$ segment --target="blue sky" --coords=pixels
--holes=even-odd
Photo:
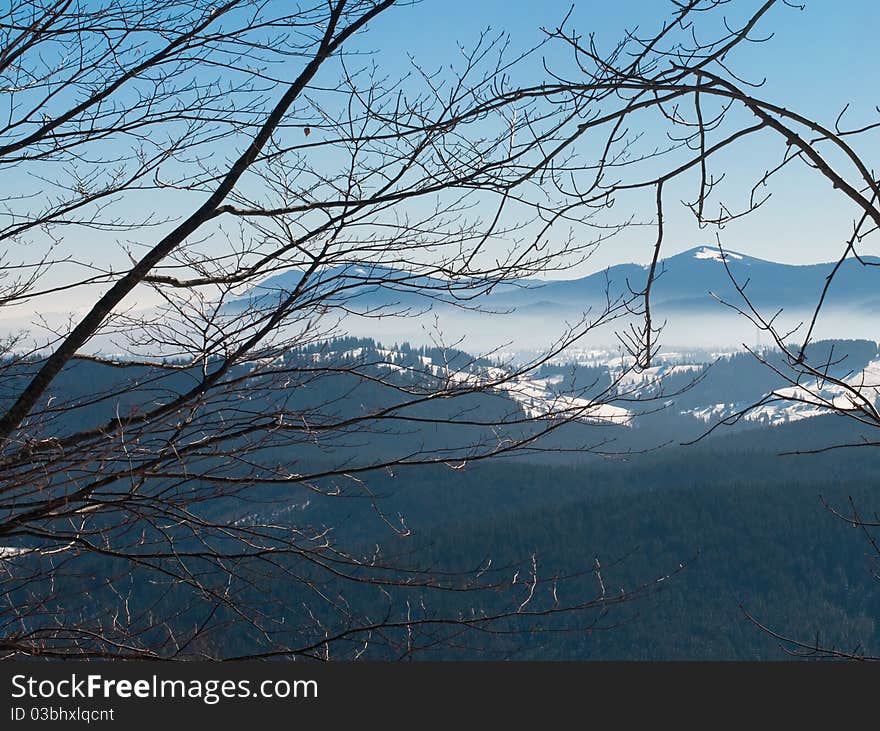
[[[784,94],[788,102],[815,112],[825,111],[827,98],[833,107],[859,97],[873,105],[880,101],[870,78],[875,74],[878,57],[877,29],[880,24],[880,4],[874,0],[804,0],[804,11],[780,3],[763,18],[755,35],[774,34],[769,44],[748,46],[737,52],[736,68],[750,73],[753,78],[767,77],[767,92],[773,95]],[[422,60],[442,63],[448,59],[450,41],[460,40],[465,46],[473,42],[484,28],[510,32],[514,45],[523,48],[542,37],[539,27],[555,25],[573,7],[568,26],[584,34],[594,31],[599,41],[609,44],[618,39],[624,29],[638,27],[645,32],[657,28],[675,6],[667,0],[543,0],[539,3],[520,0],[424,0],[411,7],[398,9],[372,24],[366,46],[381,51],[407,50]],[[757,0],[733,0],[725,9],[731,23],[762,4]]]
[[[854,122],[871,118],[880,102],[880,86],[876,79],[879,54],[876,33],[880,25],[880,3],[875,0],[807,0],[804,11],[781,4],[765,15],[755,35],[774,34],[768,43],[743,45],[733,58],[732,67],[752,81],[767,80],[759,95],[832,125],[845,104],[850,103],[848,118]],[[601,43],[610,45],[626,30],[638,25],[643,32],[658,27],[674,6],[669,2],[654,0],[507,2],[500,0],[447,0],[441,3],[426,1],[383,18],[370,31],[368,45],[384,57],[404,61],[401,51],[407,50],[427,66],[445,63],[452,39],[471,44],[485,27],[510,32],[513,46],[524,48],[541,38],[540,25],[553,26],[575,5],[568,25],[583,33],[594,32]],[[720,232],[725,245],[749,254],[790,263],[824,262],[836,258],[850,230],[855,208],[816,174],[800,166],[781,177],[773,187],[773,199],[763,208]],[[743,146],[724,162],[731,186],[751,186],[755,178],[776,161],[781,148],[775,140],[766,144],[760,140]],[[671,212],[666,252],[672,253],[715,240],[715,231],[696,228],[689,214]],[[584,268],[591,271],[622,260],[645,261],[651,254],[644,235],[626,237],[598,252]],[[724,9],[734,26],[737,14],[757,8],[761,3],[735,0]],[[870,164],[877,157],[880,141],[876,135],[859,148]]]

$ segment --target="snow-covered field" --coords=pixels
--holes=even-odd
[[[313,360],[331,360],[336,357],[345,360],[361,359],[381,370],[402,372],[416,359],[424,372],[434,376],[441,383],[468,386],[486,386],[489,390],[502,393],[515,402],[532,418],[562,418],[631,425],[634,413],[625,407],[559,393],[555,388],[562,380],[561,376],[542,378],[525,375],[517,375],[516,371],[494,366],[474,366],[464,370],[451,369],[447,364],[434,362],[431,358],[380,348],[369,352],[363,348],[356,348],[342,353],[328,352],[312,354]],[[597,351],[592,355],[608,358],[608,351]]]
[[[802,385],[779,388],[750,403],[719,403],[687,412],[706,422],[714,422],[745,411],[742,418],[748,421],[774,426],[827,414],[836,411],[855,411],[876,409],[880,398],[880,360],[874,360],[858,373],[837,383],[821,380],[804,381]],[[748,408],[753,404],[759,404],[752,408]]]
[[[686,373],[695,374],[704,368],[703,364],[688,364],[661,365],[639,370],[626,370],[621,372],[616,379],[621,389],[639,388],[658,384],[666,377]]]

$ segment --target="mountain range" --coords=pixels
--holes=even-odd
[[[731,279],[731,274],[758,308],[812,309],[834,264],[792,265],[769,261],[732,251],[700,246],[659,261],[652,293],[653,304],[660,312],[718,312],[718,298],[735,303],[742,301]],[[548,281],[525,279],[505,283],[480,296],[479,303],[486,308],[512,310],[526,314],[560,314],[602,305],[610,294],[613,299],[644,288],[648,274],[648,266],[625,262],[580,278]],[[452,298],[446,283],[442,279],[398,270],[375,264],[353,263],[323,270],[314,275],[307,289],[312,293],[330,287],[356,311],[397,306],[409,307],[448,303]],[[825,304],[829,309],[839,308],[868,315],[880,310],[880,297],[873,267],[880,266],[880,257],[862,257],[845,259],[831,284]],[[232,312],[263,304],[293,290],[302,280],[302,272],[290,271],[264,280],[228,306]],[[458,293],[467,295],[479,291],[478,282]]]

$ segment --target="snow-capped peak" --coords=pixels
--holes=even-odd
[[[710,260],[721,262],[725,259],[730,260],[739,260],[744,259],[742,255],[726,250],[722,253],[719,249],[706,246],[698,248],[694,253],[695,259]]]

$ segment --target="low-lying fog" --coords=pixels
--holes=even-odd
[[[507,352],[541,350],[552,346],[565,332],[567,323],[574,326],[581,320],[581,312],[557,310],[499,313],[474,312],[442,307],[431,311],[409,316],[364,317],[348,314],[333,334],[372,338],[387,345],[405,342],[415,345],[442,344],[477,354],[500,350]],[[654,325],[662,324],[663,328],[658,340],[664,350],[687,348],[721,351],[739,350],[744,346],[771,346],[771,338],[743,316],[719,304],[716,313],[685,311],[654,312]],[[858,338],[880,340],[880,325],[875,317],[862,313],[829,310],[823,312],[813,332],[813,339],[835,338],[839,339]],[[621,344],[615,333],[626,329],[629,323],[643,323],[637,318],[629,316],[604,323],[586,333],[577,343],[577,347],[617,349]],[[23,319],[0,321],[0,331],[3,336],[30,330],[30,336],[19,343],[21,350],[34,341],[44,347],[52,339],[45,330]],[[780,333],[792,332],[790,341],[802,337],[813,312],[785,311],[773,321]],[[87,352],[119,353],[126,351],[123,334],[95,337],[86,348]],[[69,321],[69,315],[44,315],[43,320],[61,331]],[[144,356],[150,345],[143,341],[137,351]],[[327,324],[335,322],[338,316],[328,316]],[[153,355],[162,355],[162,349],[157,345]]]
[[[426,344],[442,338],[442,343],[475,353],[496,349],[533,350],[549,347],[566,330],[566,322],[575,325],[580,319],[580,313],[517,314],[488,314],[445,309],[440,312],[408,318],[375,318],[349,317],[345,324],[346,331],[353,335],[368,337],[387,343],[407,341],[415,345]],[[663,347],[682,347],[715,350],[738,350],[744,346],[772,346],[772,338],[742,315],[725,308],[716,313],[654,312],[654,323],[663,325],[659,340]],[[831,338],[880,340],[880,324],[874,316],[830,310],[822,313],[813,332],[813,340]],[[626,329],[629,323],[643,324],[643,320],[631,316],[605,323],[587,333],[578,342],[578,347],[617,347],[620,343],[615,333]],[[783,312],[773,322],[780,334],[792,333],[789,339],[803,337],[813,312]]]

